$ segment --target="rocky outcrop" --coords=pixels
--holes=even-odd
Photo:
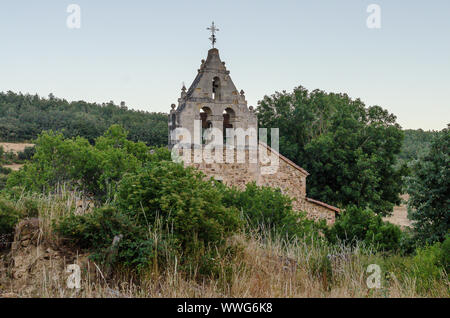
[[[54,294],[55,290],[59,290],[64,293],[67,293],[67,279],[70,274],[66,270],[68,264],[78,264],[81,268],[86,267],[87,255],[79,255],[75,252],[55,246],[42,240],[43,235],[40,225],[39,219],[34,218],[23,220],[17,225],[14,236],[14,240],[9,251],[4,252],[0,257],[0,297],[25,297],[44,296],[50,294]]]

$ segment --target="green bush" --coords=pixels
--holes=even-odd
[[[336,243],[337,241],[341,241],[347,244],[354,244],[359,240],[380,250],[389,251],[399,250],[402,233],[399,227],[387,222],[383,222],[381,216],[377,215],[371,210],[354,207],[348,207],[336,221],[332,228],[326,231],[326,238],[332,243]]]
[[[221,199],[222,195],[218,188],[213,186],[211,182],[204,180],[204,175],[191,168],[185,168],[180,164],[167,161],[161,162],[152,162],[136,173],[126,175],[122,180],[119,187],[117,198],[117,204],[119,208],[138,220],[142,224],[153,224],[158,217],[170,227],[175,237],[180,243],[184,250],[194,251],[211,243],[216,244],[220,242],[239,228],[240,224],[239,213],[235,208],[228,208],[223,205]]]
[[[234,207],[241,211],[247,220],[248,229],[252,230],[257,229],[261,231],[265,231],[269,230],[272,234],[287,236],[291,238],[295,236],[302,238],[306,235],[317,234],[319,226],[312,221],[306,219],[304,214],[293,211],[291,199],[287,196],[282,194],[280,190],[264,186],[260,187],[253,182],[246,185],[246,189],[242,191],[234,187],[229,189],[225,186],[221,186],[224,204],[229,207]]]
[[[54,225],[57,232],[66,239],[71,244],[80,248],[94,251],[91,257],[102,264],[110,266],[120,265],[134,269],[138,272],[151,266],[156,260],[158,246],[151,236],[147,228],[134,221],[127,215],[112,207],[107,207],[99,209],[95,209],[92,213],[80,216],[71,215],[64,218]],[[113,241],[115,237],[122,237],[116,246],[113,246]]]
[[[0,166],[0,174],[8,175],[9,174],[13,171],[9,168],[4,167]]]
[[[146,162],[158,161],[170,157],[169,149],[156,149],[150,150],[143,142],[134,142],[127,140],[127,133],[121,126],[113,125],[103,135],[95,140],[95,145],[91,145],[87,139],[79,137],[71,139],[64,138],[63,134],[50,131],[41,133],[36,141],[35,151],[32,162],[27,162],[23,168],[19,171],[12,173],[8,179],[6,187],[10,194],[14,194],[17,187],[32,192],[52,192],[56,186],[63,184],[73,188],[77,188],[83,191],[93,193],[97,198],[105,201],[113,197],[118,183],[125,173],[135,172]]]
[[[22,213],[24,217],[28,217],[30,218],[37,217],[39,216],[39,212],[38,205],[37,201],[31,198],[23,198],[24,204],[23,213]]]
[[[450,234],[447,234],[445,241],[443,242],[441,246],[442,248],[442,258],[441,262],[445,270],[446,270],[447,274],[450,274]]]
[[[443,242],[450,229],[450,202],[449,198],[450,178],[450,129],[445,129],[435,135],[431,142],[429,151],[426,155],[415,162],[411,169],[411,175],[407,180],[407,191],[410,196],[408,203],[408,210],[410,218],[414,221],[413,225],[415,230],[418,242],[423,245],[438,242]]]
[[[416,254],[413,258],[413,264],[411,271],[416,280],[416,287],[419,292],[428,290],[434,285],[434,281],[444,278],[445,264],[446,260],[448,260],[448,255],[444,255],[445,251],[441,243],[438,242],[433,245],[419,248],[416,250]],[[448,245],[444,248],[448,249]]]
[[[18,159],[21,160],[31,160],[33,157],[35,153],[35,148],[34,146],[32,147],[25,147],[24,151],[18,153]]]
[[[0,191],[3,190],[6,186],[7,181],[8,177],[9,176],[0,174]]]
[[[55,226],[57,232],[75,246],[94,251],[93,257],[103,264],[124,266],[137,271],[164,263],[174,255],[179,255],[179,265],[183,267],[196,268],[200,274],[211,274],[216,272],[215,255],[226,254],[222,249],[226,238],[238,230],[241,224],[238,211],[224,206],[221,201],[221,192],[209,181],[205,181],[203,175],[191,168],[186,169],[182,165],[167,161],[156,161],[151,161],[137,172],[125,175],[120,183],[114,207],[96,209],[93,213],[81,216],[71,215],[60,220]],[[116,252],[112,254],[111,245],[115,237],[122,234],[123,238],[116,247]]]
[[[17,224],[21,217],[21,213],[14,207],[8,202],[0,198],[0,234],[4,234],[9,235],[13,233],[14,231],[15,225]]]

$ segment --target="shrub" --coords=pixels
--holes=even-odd
[[[24,151],[18,153],[18,159],[21,160],[31,160],[33,157],[35,153],[35,147],[25,147]]]
[[[41,133],[36,141],[35,152],[32,162],[28,162],[21,170],[11,174],[7,182],[7,189],[11,194],[15,192],[14,188],[19,187],[32,192],[50,192],[58,185],[64,184],[88,192],[94,193],[98,199],[107,200],[113,197],[117,184],[125,173],[135,172],[146,162],[159,161],[170,156],[170,152],[166,149],[155,149],[151,152],[145,144],[140,142],[134,142],[127,140],[127,132],[121,127],[113,124],[104,135],[95,140],[95,145],[91,145],[88,140],[80,137],[69,139],[65,138],[61,133],[47,132]]]
[[[14,231],[15,225],[17,224],[21,217],[21,213],[14,207],[8,202],[0,198],[0,234],[4,234],[9,235],[13,233]]]
[[[419,248],[416,250],[416,254],[413,258],[413,265],[411,269],[412,274],[416,279],[416,285],[418,292],[429,290],[434,284],[434,282],[443,278],[443,273],[445,269],[445,264],[444,266],[445,259],[449,257],[444,254],[444,250],[442,247],[440,242],[438,242],[433,245]]]
[[[237,230],[241,223],[238,210],[224,206],[221,201],[221,193],[218,188],[203,179],[204,175],[190,168],[186,169],[180,164],[167,161],[155,161],[149,163],[137,172],[125,175],[120,184],[114,207],[96,209],[93,213],[81,216],[71,215],[63,218],[54,226],[57,232],[75,246],[94,251],[93,257],[103,264],[124,266],[136,272],[165,262],[178,253],[181,267],[196,268],[200,274],[217,274],[215,255],[227,253],[221,249],[225,239]],[[122,234],[123,238],[115,248],[115,254],[111,250],[114,237]]]
[[[9,168],[4,167],[0,166],[0,174],[8,175],[9,174],[13,171]]]
[[[223,205],[221,199],[222,195],[218,188],[213,186],[211,182],[204,180],[204,175],[191,168],[185,168],[180,164],[167,161],[152,162],[135,174],[129,174],[124,177],[120,184],[117,197],[117,204],[120,209],[138,220],[142,224],[153,224],[159,216],[164,223],[168,225],[184,250],[194,251],[206,247],[209,243],[216,244],[220,242],[239,228],[240,222],[238,211],[234,208],[228,208]]]
[[[102,264],[109,266],[120,265],[131,268],[138,272],[151,266],[155,260],[157,247],[156,243],[150,235],[147,228],[142,226],[134,221],[127,215],[112,207],[103,207],[105,208],[96,209],[90,214],[79,216],[71,215],[62,219],[55,226],[56,231],[65,238],[69,240],[69,243],[81,248],[95,251],[90,257],[98,261]],[[115,237],[122,237],[116,246],[113,246],[113,241]]]
[[[3,190],[5,188],[7,181],[8,177],[5,175],[0,174],[0,190]]]
[[[441,262],[443,266],[447,273],[448,274],[450,274],[450,234],[447,234],[445,241],[442,244],[442,258]]]
[[[37,201],[31,198],[25,198],[23,199],[24,201],[23,216],[26,217],[32,218],[33,217],[38,217],[39,213],[38,205]]]
[[[396,250],[400,248],[399,244],[402,233],[399,227],[387,222],[383,222],[381,216],[377,215],[372,211],[367,209],[362,209],[355,207],[349,207],[344,212],[336,221],[332,228],[326,231],[326,237],[331,243],[335,243],[340,240],[348,244],[354,244],[358,241],[362,241],[367,244],[375,247],[380,250],[391,251]]]
[[[280,190],[264,186],[260,187],[253,182],[246,185],[244,192],[236,188],[228,188],[222,185],[223,200],[224,204],[229,207],[234,207],[241,211],[248,222],[248,229],[268,230],[273,234],[283,235],[292,238],[293,236],[302,237],[305,235],[318,234],[318,226],[312,221],[306,219],[304,214],[293,211],[291,199],[287,196],[282,194]]]

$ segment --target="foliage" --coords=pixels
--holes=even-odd
[[[128,110],[127,106],[117,106],[113,102],[98,104],[81,101],[69,102],[63,99],[55,98],[51,93],[48,99],[39,97],[38,95],[18,94],[9,91],[5,93],[0,92],[0,140],[15,142],[35,139],[43,131],[50,130],[63,133],[66,138],[81,136],[92,142],[107,131],[108,127],[114,124],[119,124],[130,132],[129,138],[133,141],[142,141],[151,146],[162,146],[167,144],[167,115],[162,113],[152,113],[141,111]]]
[[[267,231],[291,238],[294,236],[301,237],[314,235],[318,235],[318,226],[312,221],[306,219],[304,214],[293,211],[291,200],[288,196],[282,194],[280,190],[264,186],[260,187],[253,182],[247,184],[245,190],[241,191],[234,187],[230,188],[222,185],[223,201],[226,206],[234,207],[241,211],[248,222],[248,227],[250,230],[255,229],[262,231]]]
[[[416,231],[419,242],[431,244],[435,242],[442,242],[450,229],[450,133],[449,129],[444,129],[438,136],[434,138],[431,144],[429,153],[415,163],[411,169],[412,173],[407,182],[407,191],[410,195],[408,202],[408,206],[410,217],[414,221],[414,227]]]
[[[441,246],[442,248],[442,257],[441,262],[447,273],[450,274],[450,234],[447,234],[446,238],[442,244]]]
[[[60,235],[70,240],[70,243],[80,248],[94,250],[93,258],[104,264],[111,265],[120,264],[124,266],[133,267],[138,271],[149,268],[157,255],[157,246],[147,230],[132,220],[129,216],[118,211],[112,207],[105,207],[100,209],[95,209],[92,213],[80,216],[71,215],[62,219],[59,223],[55,224],[55,228]],[[114,238],[121,236],[120,240],[116,246],[112,245]]]
[[[393,167],[397,159],[396,155],[400,151],[403,135],[394,115],[378,106],[366,107],[359,99],[353,100],[344,94],[327,93],[317,90],[309,92],[302,87],[296,87],[292,93],[278,92],[271,96],[265,96],[258,106],[259,127],[278,127],[280,135],[280,152],[296,163],[304,167],[311,175],[308,180],[308,196],[341,207],[352,205],[370,208],[377,213],[385,214],[392,210],[393,206],[400,203],[399,193],[401,193],[402,175],[406,173],[405,168],[395,170]]]
[[[8,202],[1,198],[0,199],[0,235],[5,234],[9,234],[13,233],[15,225],[17,224],[21,217],[21,213],[13,206]]]
[[[380,250],[389,251],[394,251],[399,249],[399,244],[401,237],[401,231],[399,227],[388,222],[384,222],[381,217],[368,209],[363,209],[355,207],[348,207],[342,214],[331,228],[326,233],[327,239],[332,243],[336,243],[337,241],[341,241],[347,244],[354,244],[359,241],[361,241]]]
[[[449,238],[447,238],[446,251],[440,242],[436,242],[435,244],[417,249],[416,254],[413,258],[412,273],[418,283],[417,289],[422,290],[426,290],[432,287],[434,283],[434,281],[442,279],[443,275],[443,270],[449,271],[448,262],[448,253],[446,256],[445,252],[448,252],[448,244]]]
[[[82,191],[94,193],[99,199],[112,198],[117,184],[121,179],[124,173],[135,171],[146,162],[169,156],[169,151],[161,149],[156,151],[152,154],[150,150],[144,143],[127,140],[127,133],[121,126],[113,125],[101,136],[95,140],[95,145],[91,145],[85,138],[79,137],[70,139],[66,138],[60,133],[55,133],[51,131],[41,133],[36,141],[35,152],[32,162],[28,162],[21,170],[11,174],[7,182],[7,189],[12,190],[16,187],[23,187],[26,191],[43,192],[51,191],[57,185],[68,184],[74,187],[79,187]]]
[[[136,173],[125,175],[120,184],[117,196],[117,204],[119,208],[138,220],[143,224],[152,224],[160,217],[170,229],[184,250],[193,251],[204,248],[210,243],[217,244],[239,228],[240,223],[238,211],[233,208],[227,208],[221,202],[221,192],[208,181],[203,180],[204,175],[191,168],[185,168],[180,164],[167,161],[151,162]]]
[[[33,157],[35,153],[35,148],[34,146],[32,147],[25,147],[24,151],[18,153],[18,159],[21,160],[31,160]]]
[[[412,129],[404,130],[404,138],[401,149],[400,153],[398,155],[399,160],[398,165],[399,166],[403,163],[411,164],[414,161],[425,155],[429,150],[432,139],[439,133],[436,131],[424,131],[421,129],[414,130]]]
[[[167,161],[152,161],[136,172],[125,175],[121,181],[115,206],[96,210],[91,214],[80,216],[71,215],[62,219],[55,227],[59,233],[73,244],[79,247],[96,251],[94,256],[101,262],[124,266],[137,271],[165,262],[163,250],[172,253],[179,253],[180,266],[196,266],[201,274],[210,274],[214,267],[211,261],[220,249],[226,238],[238,230],[240,223],[239,215],[236,209],[224,207],[221,201],[221,193],[207,181],[203,180],[203,175],[192,169],[185,169],[182,165]],[[114,237],[123,234],[113,258],[111,254],[111,244]]]

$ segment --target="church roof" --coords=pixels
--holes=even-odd
[[[335,211],[336,213],[340,213],[340,209],[338,208],[325,203],[314,199],[308,198],[306,198],[307,201],[318,205],[329,209]]]
[[[266,144],[260,141],[259,140],[259,144],[268,149],[275,154],[281,159],[293,167],[298,170],[305,175],[308,176],[309,174],[306,170],[296,164],[292,161],[276,151]]]

